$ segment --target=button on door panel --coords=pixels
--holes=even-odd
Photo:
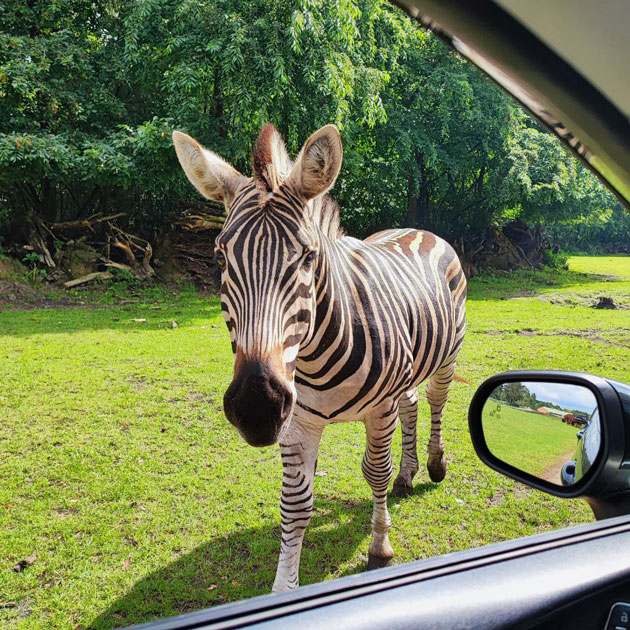
[[[605,630],[630,630],[630,603],[624,602],[616,602],[611,608],[605,628]]]

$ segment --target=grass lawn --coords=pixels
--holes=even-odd
[[[557,468],[559,464],[572,459],[576,446],[578,429],[562,422],[560,418],[553,416],[547,416],[515,408],[494,400],[489,400],[483,412],[485,438],[489,449],[498,458],[536,476],[547,478],[545,472],[551,468]],[[560,485],[560,476],[548,480]]]
[[[205,298],[190,290],[173,293],[162,289],[138,290],[130,296],[117,294],[116,286],[100,297],[76,293],[87,305],[0,312],[0,402],[4,414],[0,438],[0,627],[12,629],[114,628],[268,592],[273,581],[280,538],[278,499],[282,473],[277,446],[256,450],[246,445],[222,416],[222,395],[231,379],[232,357],[217,298]],[[567,272],[526,272],[476,278],[470,282],[469,329],[457,371],[472,383],[455,383],[444,417],[444,434],[450,470],[443,484],[431,484],[424,468],[419,472],[413,497],[389,500],[393,521],[391,540],[399,563],[592,520],[590,510],[581,501],[562,501],[519,485],[484,467],[472,451],[466,420],[467,406],[478,383],[498,371],[523,368],[587,370],[630,383],[630,310],[595,310],[588,306],[600,295],[611,295],[621,306],[630,306],[630,257],[574,257]],[[328,427],[323,437],[315,488],[315,513],[305,539],[301,575],[303,584],[354,573],[365,568],[370,533],[371,495],[359,469],[364,445],[363,426],[358,423]],[[429,427],[428,405],[420,404],[420,453],[424,453]],[[12,567],[35,551],[36,560],[19,573]],[[395,440],[395,458],[400,458],[400,439]]]

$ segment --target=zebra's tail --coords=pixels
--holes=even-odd
[[[468,385],[471,385],[472,383],[462,376],[456,372],[454,376],[454,380],[464,383]]]

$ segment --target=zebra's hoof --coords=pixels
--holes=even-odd
[[[427,467],[431,481],[438,483],[442,481],[445,478],[447,470],[447,463],[444,454],[438,458],[434,458],[430,455],[427,462]]]
[[[376,556],[369,553],[368,558],[367,571],[381,568],[393,565],[393,557],[386,557]]]
[[[410,496],[413,492],[413,485],[405,480],[402,476],[398,476],[395,481],[393,487],[391,494],[392,497],[406,497]]]

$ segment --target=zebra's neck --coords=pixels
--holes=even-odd
[[[360,368],[369,341],[365,333],[365,323],[361,321],[357,309],[356,285],[353,281],[353,273],[348,259],[352,244],[360,242],[346,237],[332,241],[322,236],[315,277],[315,295],[316,305],[312,336],[301,346],[296,363],[296,384],[313,387],[325,384],[329,388]]]

